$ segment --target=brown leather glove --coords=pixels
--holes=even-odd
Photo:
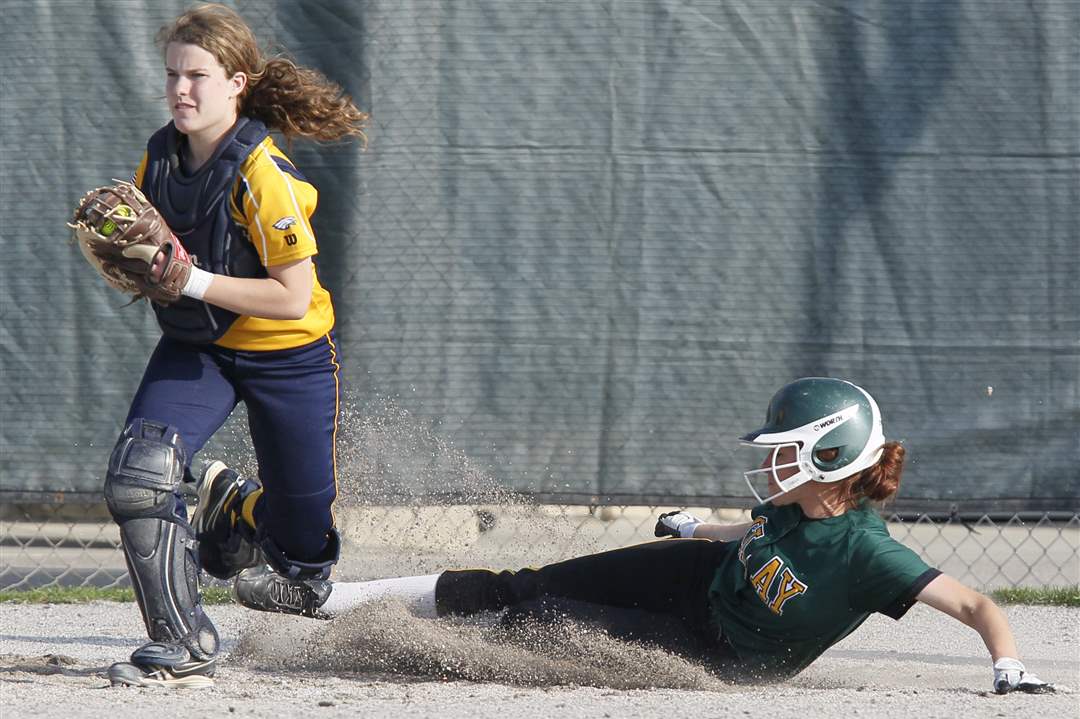
[[[96,188],[83,197],[68,226],[72,228],[82,254],[95,270],[113,287],[138,298],[145,297],[159,304],[167,305],[178,300],[191,274],[192,262],[186,250],[168,227],[159,213],[135,185],[118,180],[115,185]]]

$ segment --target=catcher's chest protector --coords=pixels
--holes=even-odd
[[[201,268],[213,273],[241,277],[263,277],[268,276],[245,229],[233,220],[229,205],[229,197],[241,165],[250,154],[270,133],[260,121],[240,117],[209,160],[193,175],[184,174],[180,165],[180,134],[171,122],[156,132],[149,140],[147,164],[141,189]],[[232,312],[186,296],[168,306],[152,305],[163,333],[176,340],[191,343],[208,343],[222,337],[239,315]]]

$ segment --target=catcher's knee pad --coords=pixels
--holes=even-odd
[[[331,528],[328,533],[326,546],[317,557],[304,560],[298,560],[288,556],[266,532],[261,526],[256,532],[256,541],[266,560],[275,571],[290,579],[325,579],[329,577],[332,566],[337,563],[340,553],[340,537],[336,529]]]
[[[112,516],[119,523],[128,518],[158,517],[164,519],[175,519],[178,499],[176,493],[183,478],[186,455],[182,440],[176,428],[142,419],[135,419],[125,428],[111,453],[104,488],[105,500]]]
[[[197,659],[208,659],[218,652],[218,635],[212,623],[202,610],[198,590],[198,568],[193,531],[179,509],[176,491],[183,477],[185,458],[183,444],[175,428],[142,420],[135,420],[125,429],[111,455],[105,483],[105,498],[111,514],[119,525],[122,544],[133,588],[150,638],[155,641],[181,644]]]

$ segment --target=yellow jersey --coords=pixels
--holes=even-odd
[[[255,147],[241,165],[228,201],[232,218],[238,226],[246,229],[263,265],[268,268],[301,260],[318,254],[317,243],[309,221],[317,206],[318,192],[268,136]],[[265,351],[294,348],[310,343],[326,335],[334,326],[335,318],[330,293],[320,284],[314,263],[312,263],[313,283],[311,300],[305,317],[297,320],[280,320],[241,315],[215,344],[231,349]],[[147,164],[145,152],[133,179],[135,185],[141,187]]]

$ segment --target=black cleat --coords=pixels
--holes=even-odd
[[[234,583],[234,593],[238,602],[245,607],[262,611],[285,613],[320,619],[329,619],[327,615],[318,610],[327,600],[332,590],[332,584],[329,580],[311,579],[290,579],[273,571],[269,564],[243,570],[237,577]]]
[[[213,576],[223,579],[229,578],[246,568],[256,566],[262,559],[261,554],[254,543],[251,533],[238,515],[243,499],[259,488],[257,484],[246,479],[220,461],[215,461],[206,465],[198,484],[198,503],[191,522],[197,538],[200,564],[204,570]]]
[[[155,686],[174,688],[204,688],[212,686],[216,662],[216,658],[202,659],[194,659],[187,650],[177,645],[167,643],[151,642],[138,649],[132,654],[130,662],[114,663],[107,672],[112,686],[134,686],[138,687]]]

